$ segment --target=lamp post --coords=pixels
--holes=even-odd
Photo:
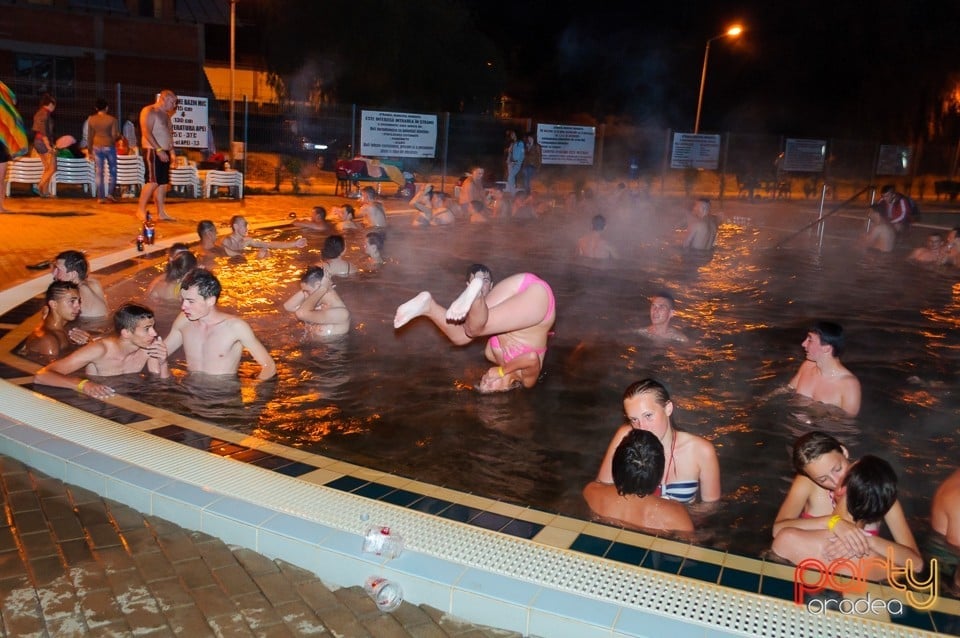
[[[235,166],[234,149],[235,103],[235,62],[236,0],[230,0],[230,47],[229,100],[230,104],[229,109],[229,155],[232,166]]]
[[[694,130],[694,135],[699,132],[703,98],[709,55],[711,43],[716,40],[727,37],[737,37],[744,31],[740,25],[734,25],[724,32],[707,40],[706,43],[702,69]]]

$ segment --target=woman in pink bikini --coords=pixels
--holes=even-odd
[[[491,272],[485,265],[475,264],[468,269],[466,289],[447,309],[439,305],[426,290],[398,307],[393,324],[398,329],[418,316],[427,316],[455,345],[465,345],[477,337],[489,336],[485,351],[487,359],[497,365],[488,370],[478,384],[478,391],[485,393],[505,391],[521,386],[529,388],[535,385],[541,371],[548,337],[556,316],[556,303],[552,290],[546,282],[531,273],[514,274],[493,285]]]

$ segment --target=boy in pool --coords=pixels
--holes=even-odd
[[[660,497],[660,481],[666,463],[663,446],[654,433],[643,430],[631,430],[621,441],[617,447],[612,460],[613,486],[594,480],[583,489],[583,496],[591,510],[602,518],[622,524],[649,529],[662,530],[693,531],[694,527],[686,508],[680,503]]]
[[[80,377],[70,376],[82,368],[86,375],[95,375],[99,377],[115,376],[140,372],[145,368],[152,374],[166,379],[170,375],[167,363],[167,348],[156,332],[153,312],[149,308],[129,303],[118,308],[113,317],[115,334],[91,342],[63,358],[53,362],[37,371],[33,381],[37,384],[71,389],[94,398],[103,399],[113,396],[114,390],[109,386]]]
[[[262,369],[257,378],[264,381],[276,375],[276,365],[268,351],[257,338],[248,323],[240,318],[223,312],[216,306],[221,290],[221,284],[211,272],[198,268],[187,274],[181,282],[181,313],[175,320],[165,341],[170,355],[183,346],[189,371],[193,374],[200,373],[210,375],[236,375],[243,350],[247,349]]]
[[[787,530],[798,530],[802,531],[827,529],[844,494],[845,478],[853,465],[844,446],[832,436],[818,431],[814,431],[800,437],[793,445],[793,462],[797,474],[773,524],[773,534],[775,538]],[[882,514],[882,519],[896,543],[919,553],[916,543],[906,520],[901,504],[895,497],[892,503]],[[844,518],[830,526],[830,533],[852,558],[861,555],[868,550],[868,543],[861,529]]]
[[[663,290],[656,293],[651,298],[650,315],[651,323],[648,327],[638,330],[641,335],[660,341],[673,341],[685,343],[689,340],[680,330],[669,324],[674,315],[675,300],[669,292]]]
[[[68,281],[54,281],[48,286],[45,297],[45,313],[41,322],[27,338],[24,347],[24,352],[51,357],[57,357],[73,343],[84,344],[89,341],[89,335],[84,331],[76,327],[67,329],[67,325],[79,316],[81,305],[78,285]]]
[[[300,289],[283,304],[285,310],[292,313],[307,325],[310,333],[316,336],[336,336],[348,333],[350,326],[350,313],[335,290],[330,277],[325,275],[323,268],[319,266],[310,266],[301,277]]]
[[[810,328],[802,344],[807,358],[786,387],[798,394],[819,402],[839,407],[851,417],[856,416],[860,410],[861,398],[860,380],[839,361],[845,346],[845,338],[842,327],[836,323],[821,321]]]
[[[104,291],[99,281],[88,277],[89,265],[83,253],[75,250],[69,250],[60,253],[56,256],[52,274],[55,281],[69,281],[78,285],[81,303],[80,317],[84,319],[98,319],[107,316],[107,304]]]
[[[221,240],[221,245],[227,255],[232,257],[241,255],[246,248],[259,248],[261,256],[269,249],[281,249],[302,248],[307,245],[307,240],[302,237],[290,242],[267,241],[252,238],[248,234],[248,223],[243,216],[236,215],[231,220],[232,233]]]
[[[897,504],[897,478],[889,463],[869,454],[850,466],[842,482],[842,493],[832,515],[825,521],[819,516],[817,526],[804,529],[792,527],[783,530],[774,537],[773,551],[796,565],[806,559],[816,559],[828,565],[839,559],[886,558],[890,556],[895,566],[904,567],[909,563],[915,573],[925,568],[915,542],[907,545],[881,538],[869,525],[877,523]],[[881,580],[889,574],[887,563],[861,563],[859,575],[869,580]],[[847,573],[842,565],[838,565],[835,573]],[[845,531],[837,532],[842,525]]]
[[[482,264],[473,264],[468,271],[466,289],[447,309],[438,304],[426,290],[397,308],[394,323],[395,328],[401,327],[416,317],[426,316],[456,345],[465,345],[481,335],[489,337],[485,350],[486,358],[497,365],[487,371],[478,386],[478,390],[484,393],[506,391],[520,386],[530,388],[537,383],[546,351],[546,342],[556,317],[554,292],[546,282],[530,273],[520,273],[508,277],[494,286],[490,270]]]

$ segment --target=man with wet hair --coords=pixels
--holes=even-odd
[[[702,198],[695,201],[688,219],[687,230],[682,244],[683,248],[704,251],[713,249],[716,239],[718,225],[716,219],[711,213],[710,199]]]
[[[369,186],[366,186],[361,189],[361,199],[359,213],[359,217],[365,220],[367,227],[374,228],[385,228],[387,225],[386,213],[382,202],[378,201],[375,189]]]
[[[597,214],[591,219],[591,226],[592,230],[578,240],[577,251],[579,256],[599,260],[614,259],[618,257],[617,251],[602,235],[606,225],[606,220],[603,215]]]
[[[861,388],[857,377],[844,366],[840,361],[845,345],[844,329],[837,323],[822,321],[810,328],[802,344],[807,358],[786,387],[800,395],[822,403],[839,407],[849,416],[856,416],[860,410],[861,398]]]
[[[72,353],[38,370],[34,378],[35,384],[71,389],[93,398],[104,399],[114,395],[115,391],[111,387],[87,378],[91,376],[104,377],[138,373],[146,367],[148,372],[162,378],[170,377],[167,362],[167,348],[156,332],[154,314],[149,308],[128,302],[116,310],[113,316],[115,333],[89,343]],[[82,369],[84,376],[72,376]]]
[[[659,290],[650,299],[650,313],[651,324],[639,330],[640,335],[656,340],[686,343],[688,339],[680,330],[670,325],[671,320],[675,313],[675,301],[671,293],[666,290]]]
[[[107,304],[104,291],[99,281],[88,277],[89,265],[85,256],[82,252],[74,250],[66,250],[56,256],[52,274],[55,281],[69,281],[77,284],[80,293],[81,307],[80,316],[85,319],[98,319],[107,316]]]
[[[336,336],[348,333],[350,326],[350,313],[334,288],[331,278],[325,275],[323,267],[317,266],[310,266],[301,277],[300,289],[283,304],[285,310],[292,313],[307,325],[310,333],[316,336]]]
[[[169,353],[174,353],[183,345],[188,369],[191,374],[222,375],[237,375],[242,353],[245,348],[261,367],[258,379],[269,379],[276,375],[276,364],[268,351],[257,338],[248,323],[240,318],[223,312],[216,306],[222,289],[219,280],[207,270],[196,269],[186,274],[181,283],[181,313],[175,320],[168,336],[165,340]]]
[[[89,337],[84,331],[77,329],[68,330],[67,325],[79,317],[81,306],[79,288],[76,283],[69,281],[54,281],[48,286],[45,297],[45,314],[41,322],[27,338],[23,348],[26,353],[51,357],[57,357],[74,342],[80,344],[88,342]]]
[[[599,517],[620,524],[647,529],[685,531],[694,531],[693,521],[683,504],[660,497],[660,483],[666,462],[663,446],[655,434],[647,430],[633,429],[624,437],[615,450],[612,461],[613,486],[594,480],[584,488],[583,495],[588,507]]]

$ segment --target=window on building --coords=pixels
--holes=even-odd
[[[21,92],[26,92],[37,95],[48,92],[59,98],[73,97],[75,88],[75,67],[73,58],[28,54],[16,54],[15,61],[16,82]]]

